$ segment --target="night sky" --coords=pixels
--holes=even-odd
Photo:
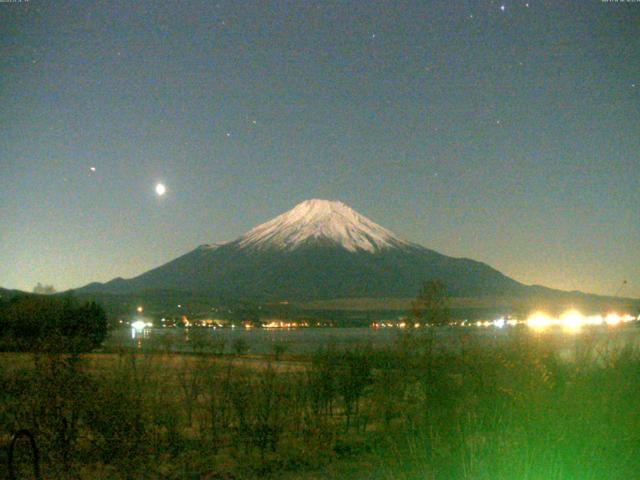
[[[0,4],[0,287],[31,290],[38,281],[62,290],[119,276],[132,277],[203,244],[230,240],[308,198],[337,199],[407,239],[446,254],[481,260],[519,281],[570,290],[640,297],[640,3],[608,3],[599,1],[358,1],[350,2],[150,1],[39,1]],[[157,196],[156,183],[166,184],[166,194]]]

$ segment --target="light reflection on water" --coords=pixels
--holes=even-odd
[[[391,345],[399,336],[408,333],[399,329],[377,329],[361,327],[354,328],[251,329],[235,328],[147,328],[141,329],[123,328],[113,332],[105,344],[106,349],[121,347],[152,351],[188,352],[193,351],[212,352],[224,344],[224,353],[232,353],[234,343],[240,339],[248,345],[250,354],[270,354],[278,344],[288,353],[297,354],[311,353],[330,346],[339,349],[364,347],[383,348]],[[620,349],[628,345],[640,346],[640,328],[635,323],[613,328],[602,326],[586,328],[579,335],[566,333],[559,329],[542,332],[533,331],[523,327],[478,329],[453,327],[436,329],[437,344],[443,347],[455,349],[461,345],[463,340],[475,340],[488,347],[496,346],[517,336],[534,339],[553,346],[561,358],[570,360],[587,348],[609,348]]]

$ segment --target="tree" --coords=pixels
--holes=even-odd
[[[371,366],[368,358],[370,353],[363,351],[347,351],[340,354],[339,367],[336,373],[336,385],[338,393],[342,396],[344,403],[344,409],[346,417],[346,430],[350,429],[352,416],[359,413],[359,400],[363,396],[365,388],[371,383]]]
[[[411,306],[411,315],[415,322],[421,323],[433,326],[440,326],[449,324],[451,321],[451,317],[444,283],[438,280],[427,280],[422,286]]]
[[[232,349],[236,355],[241,356],[247,354],[249,350],[249,344],[245,339],[240,337],[233,338],[233,340],[231,345]]]
[[[107,333],[107,319],[104,310],[97,304],[92,302],[79,305],[72,297],[60,298],[28,296],[15,298],[6,304],[0,313],[0,335],[6,348],[18,350],[79,353],[92,350],[102,343]]]
[[[42,283],[38,282],[38,283],[33,289],[33,293],[38,294],[48,295],[55,294],[56,290],[53,285],[43,285]]]
[[[271,346],[271,351],[276,361],[279,361],[289,348],[289,343],[283,340],[279,340],[274,342]]]

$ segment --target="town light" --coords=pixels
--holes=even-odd
[[[608,314],[607,314],[605,318],[605,323],[606,321],[607,325],[613,326],[617,325],[622,322],[622,318],[617,313],[613,312]]]
[[[580,331],[585,319],[583,314],[576,310],[570,310],[563,313],[560,318],[560,322],[564,330],[572,333]]]
[[[546,313],[542,312],[536,312],[528,317],[527,321],[527,325],[531,328],[537,331],[542,331],[549,327],[552,323],[552,319]]]
[[[140,331],[144,329],[147,325],[148,324],[141,320],[134,321],[131,325],[135,330]]]

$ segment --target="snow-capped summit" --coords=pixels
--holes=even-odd
[[[311,199],[298,204],[291,210],[273,219],[254,228],[238,239],[240,247],[262,249],[272,248],[290,250],[310,243],[335,244],[353,252],[359,250],[374,252],[393,247],[404,246],[408,244],[391,232],[358,213],[342,202],[318,199]]]

